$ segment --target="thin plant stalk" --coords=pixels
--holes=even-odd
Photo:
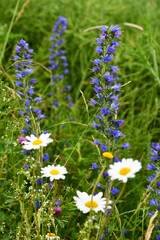
[[[10,23],[8,31],[6,36],[5,41],[3,45],[2,50],[0,57],[0,66],[2,64],[2,60],[4,56],[5,51],[9,37],[14,23],[15,17],[17,13],[20,1],[21,0],[17,0],[17,1],[14,12],[13,13],[12,19]]]
[[[110,217],[112,212],[113,212],[113,210],[115,206],[119,200],[123,193],[126,185],[126,183],[124,183],[120,193],[119,194],[112,207],[109,214],[105,219],[104,217],[104,221],[102,223],[100,231],[99,240],[101,236],[103,234],[104,228]]]
[[[53,206],[54,202],[58,187],[57,181],[55,179],[55,183],[54,194],[53,194],[51,206]],[[47,231],[47,226],[49,218],[49,216],[51,212],[52,207],[50,207],[48,211],[46,223],[44,235],[44,240],[45,240],[45,238]]]
[[[155,185],[157,180],[160,175],[160,171],[159,171],[156,176],[152,181],[149,188],[147,189],[143,197],[143,201],[140,202],[137,208],[132,215],[129,220],[127,225],[128,227],[130,223],[135,214],[136,214],[142,205],[147,199],[149,196],[151,192],[150,193],[150,188],[151,188]]]
[[[95,185],[94,186],[93,190],[92,190],[91,205],[92,206],[92,203],[94,194],[96,187],[100,180],[106,167],[107,163],[106,159],[105,161],[103,167],[98,177]],[[92,220],[89,225],[89,229],[88,240],[90,239],[90,235],[92,226]],[[89,219],[91,219],[92,209],[92,207],[90,212],[89,216]]]

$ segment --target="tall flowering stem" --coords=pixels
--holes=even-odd
[[[151,163],[150,162],[147,166],[148,171],[152,173],[152,175],[148,177],[148,181],[151,182],[151,184],[147,186],[149,191],[150,191],[150,197],[149,201],[151,212],[148,213],[149,217],[150,217],[154,215],[156,210],[160,211],[160,163],[160,144],[152,142],[151,147],[151,152],[152,156],[150,157]],[[157,229],[157,231],[158,235],[156,235],[156,239],[160,239],[160,227],[158,224]],[[154,186],[152,186],[152,182],[155,180],[155,182]]]
[[[123,124],[124,120],[117,120],[117,112],[119,108],[120,103],[118,99],[121,83],[119,83],[119,78],[117,74],[119,70],[118,66],[114,66],[109,63],[113,60],[113,55],[120,43],[119,38],[121,34],[120,29],[118,25],[115,26],[111,25],[110,28],[106,28],[106,26],[101,26],[101,33],[100,38],[97,38],[97,42],[98,46],[96,48],[96,52],[98,53],[99,57],[93,61],[94,66],[92,70],[96,76],[92,78],[92,84],[94,85],[95,97],[91,99],[91,104],[95,106],[100,108],[99,114],[95,116],[98,119],[95,121],[93,121],[93,126],[97,129],[99,133],[105,137],[105,141],[107,144],[103,145],[97,140],[95,140],[95,144],[100,146],[104,153],[107,149],[112,152],[119,148],[128,148],[130,144],[126,143],[120,146],[117,143],[118,139],[124,136],[119,129]]]
[[[109,214],[107,214],[109,215],[105,217],[102,222],[100,229],[99,239],[101,239],[102,234],[103,236],[104,228],[110,217],[112,212],[113,212],[114,208],[121,197],[124,191],[126,184],[127,183],[124,183],[121,191],[114,203],[111,209]]]
[[[59,18],[57,22],[55,24],[52,30],[53,31],[53,35],[51,38],[52,44],[50,49],[49,49],[51,53],[50,58],[50,70],[53,71],[52,80],[52,85],[53,85],[57,84],[60,80],[64,79],[65,75],[67,75],[69,72],[68,68],[67,70],[68,65],[66,55],[65,57],[66,52],[62,47],[65,42],[64,35],[67,28],[67,20],[65,17],[59,16]]]
[[[50,66],[49,68],[52,72],[52,81],[51,85],[52,85],[50,93],[52,101],[52,107],[53,107],[55,111],[57,108],[57,115],[59,111],[58,107],[61,107],[59,106],[60,104],[63,109],[64,105],[63,107],[64,102],[66,102],[68,106],[68,111],[73,105],[72,98],[69,92],[71,90],[71,86],[69,85],[64,86],[64,81],[69,72],[68,65],[68,63],[66,55],[66,51],[64,47],[65,42],[66,42],[64,37],[66,29],[67,29],[67,20],[65,17],[59,16],[58,20],[55,24],[52,30],[53,31],[53,35],[50,39],[52,43],[51,48],[48,50],[51,52],[50,59]],[[66,107],[65,110],[66,112]]]
[[[52,30],[53,31],[53,35],[50,39],[52,44],[49,50],[51,54],[50,53],[49,59],[50,57],[50,63],[49,61],[50,66],[49,69],[51,70],[52,74],[52,79],[50,91],[49,95],[50,95],[48,99],[51,105],[50,107],[51,111],[50,110],[51,115],[54,120],[54,123],[59,121],[60,118],[63,122],[69,121],[73,119],[73,116],[71,116],[71,110],[74,105],[70,92],[71,92],[71,85],[67,85],[66,82],[69,71],[68,67],[68,63],[66,55],[65,45],[66,41],[65,38],[65,34],[67,27],[68,23],[66,18],[60,15],[54,26]],[[58,126],[56,131],[58,136],[60,131],[60,126]],[[61,129],[65,128],[65,125],[63,124]],[[71,132],[71,127],[70,130]]]
[[[97,181],[93,188],[92,192],[91,203],[92,205],[94,193],[96,189],[97,184],[99,183],[104,171],[105,171],[105,170],[107,163],[106,161],[105,161],[102,169],[99,175],[98,176]],[[90,239],[90,235],[92,226],[92,222],[91,220],[89,227],[89,229],[88,240]],[[89,219],[91,219],[92,212],[92,208],[89,215]]]
[[[103,157],[107,159],[107,164],[103,164],[103,172],[99,175],[93,190],[98,186],[101,176],[107,177],[108,173],[105,172],[105,168],[109,166],[109,161],[113,158],[115,162],[122,161],[117,158],[108,152],[115,153],[119,149],[125,149],[129,148],[129,143],[119,144],[118,140],[124,136],[120,130],[120,127],[122,127],[124,122],[123,120],[117,120],[117,112],[119,108],[120,104],[119,99],[119,95],[121,84],[117,75],[119,70],[118,66],[111,65],[116,49],[119,46],[120,42],[119,40],[121,35],[120,27],[118,25],[114,26],[112,25],[108,28],[105,26],[100,27],[101,31],[100,37],[96,39],[97,43],[96,51],[99,57],[92,61],[94,65],[92,71],[95,75],[92,79],[92,83],[94,87],[95,95],[91,100],[91,104],[100,109],[98,114],[95,115],[97,120],[93,121],[93,125],[97,130],[100,135],[104,137],[103,143],[98,140],[94,140],[95,145],[99,145],[103,153]],[[110,186],[106,189],[105,194],[106,199],[107,199],[105,211],[107,210],[108,204],[110,197],[110,193],[116,194],[120,192],[118,189],[112,188],[112,183],[114,182],[108,180],[108,184],[105,183],[105,188],[107,185]],[[100,236],[102,235],[106,221],[106,212],[102,219],[103,223],[100,232],[101,232]],[[121,193],[117,199],[116,204],[121,195]],[[114,207],[116,205],[113,205],[112,212]],[[90,229],[89,231],[89,237],[90,235]],[[91,195],[93,196],[94,191]]]
[[[40,120],[46,117],[42,114],[42,112],[39,108],[38,109],[36,104],[41,102],[41,97],[36,97],[35,95],[34,88],[34,84],[38,81],[34,78],[32,78],[32,75],[34,71],[32,64],[33,60],[32,59],[33,49],[29,49],[29,44],[25,42],[22,38],[16,46],[16,55],[13,56],[13,61],[15,61],[15,63],[16,71],[15,69],[17,81],[16,79],[15,84],[17,86],[18,90],[18,94],[22,100],[23,105],[19,112],[19,114],[24,116],[25,126],[25,127],[21,129],[21,133],[25,135],[35,131],[37,135],[40,133],[40,125],[39,120]]]
[[[160,144],[152,142],[151,147],[151,152],[152,156],[150,157],[151,163],[150,162],[147,166],[148,171],[153,173],[152,174],[152,175],[148,177],[148,181],[149,183],[147,186],[147,188],[145,194],[144,193],[143,198],[138,205],[137,208],[133,214],[130,218],[127,225],[128,227],[133,218],[139,210],[144,203],[145,205],[147,201],[148,201],[152,210],[152,211],[148,213],[149,218],[150,217],[154,215],[156,210],[160,211],[160,203],[159,198],[160,192],[159,187],[160,189],[160,170],[159,166],[160,156]],[[160,229],[160,226],[157,226],[159,232]]]
[[[47,190],[49,186],[47,185],[45,180],[39,179],[40,175],[40,170],[42,163],[49,160],[49,153],[43,154],[43,147],[46,147],[48,143],[53,141],[50,137],[49,139],[50,134],[46,131],[42,131],[40,127],[40,121],[46,117],[43,115],[41,110],[38,108],[37,104],[41,102],[42,98],[35,95],[34,88],[34,84],[38,81],[31,76],[34,72],[32,56],[34,50],[29,48],[29,44],[25,42],[22,38],[16,46],[15,52],[17,53],[13,57],[14,64],[16,68],[15,72],[17,80],[16,78],[15,85],[18,87],[17,92],[22,101],[22,105],[21,103],[19,113],[24,121],[25,126],[21,130],[22,136],[20,136],[18,140],[21,145],[23,149],[23,153],[27,155],[26,159],[26,163],[20,171],[18,176],[21,174],[25,176],[24,184],[22,182],[20,187],[18,182],[18,186],[19,192],[26,195],[26,198],[30,198],[31,202],[33,206],[33,217],[35,220],[37,236],[37,239],[41,239],[40,226],[40,217],[41,211],[38,210],[44,201],[44,196],[43,192]],[[25,212],[28,207],[28,200],[24,206],[24,210],[22,213],[24,220],[28,222],[26,213]],[[31,235],[36,230],[31,228],[33,231],[27,231],[27,235],[28,239],[32,238]],[[29,187],[27,191],[27,194],[25,193],[26,189],[26,182],[28,183]],[[31,204],[29,207],[31,208]]]

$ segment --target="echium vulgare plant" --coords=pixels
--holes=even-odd
[[[53,227],[51,223],[57,209],[53,209],[57,188],[57,179],[64,179],[67,172],[65,167],[58,165],[51,165],[45,166],[45,162],[49,160],[49,153],[43,153],[43,148],[53,141],[50,137],[50,133],[47,131],[42,131],[40,127],[40,120],[45,117],[37,106],[37,103],[41,102],[41,97],[35,97],[34,88],[33,84],[37,83],[36,79],[31,77],[34,71],[32,56],[33,50],[29,48],[29,44],[22,39],[16,46],[16,55],[12,56],[15,62],[17,80],[14,82],[18,88],[18,94],[22,100],[22,105],[20,105],[20,114],[23,119],[24,117],[25,127],[22,128],[21,132],[24,136],[19,137],[18,141],[23,149],[23,153],[26,154],[24,165],[18,173],[18,182],[16,186],[17,198],[20,204],[20,208],[23,220],[21,225],[18,229],[16,235],[16,239],[24,239],[24,234],[26,239],[48,239],[54,235],[57,240],[58,238],[55,233],[51,233]],[[49,183],[41,178],[49,176],[50,180]],[[48,194],[46,198],[46,193]]]
[[[148,213],[150,217],[154,215],[159,215],[160,207],[160,164],[159,166],[160,158],[160,144],[152,142],[151,147],[151,151],[152,155],[149,159],[153,162],[147,165],[148,172],[149,171],[150,171],[152,175],[148,177],[148,181],[150,182],[150,185],[147,186],[149,191],[150,191],[150,200],[149,198],[150,210],[152,210]],[[158,221],[157,222],[157,232],[156,239],[159,240],[160,238],[160,225]]]
[[[65,57],[66,52],[63,48],[62,50],[62,46],[65,42],[65,39],[63,38],[65,33],[65,31],[67,28],[67,20],[65,17],[59,16],[59,18],[58,20],[55,24],[52,30],[53,32],[53,36],[50,38],[52,42],[51,48],[49,49],[51,53],[50,58],[50,70],[57,70],[59,71],[54,71],[52,77],[52,83],[53,85],[57,83],[60,80],[64,78],[64,75],[69,73],[69,70],[67,69],[68,65],[66,55]]]
[[[115,226],[114,232],[124,235],[127,230],[118,229],[114,221],[110,218],[114,209],[116,209],[116,204],[124,191],[127,179],[135,177],[135,173],[141,169],[141,163],[137,160],[134,161],[132,158],[127,159],[123,158],[122,160],[116,157],[116,154],[119,154],[120,149],[129,148],[129,143],[119,144],[118,140],[124,136],[120,130],[120,128],[123,124],[124,120],[117,120],[117,113],[120,103],[118,99],[121,85],[117,76],[118,66],[114,66],[109,63],[113,60],[113,55],[120,43],[119,40],[121,34],[120,27],[111,25],[110,28],[103,26],[101,28],[100,38],[97,38],[97,43],[96,52],[98,53],[99,57],[93,61],[94,66],[92,70],[96,75],[92,79],[92,84],[94,85],[95,97],[91,99],[91,103],[97,108],[96,116],[97,120],[93,121],[93,125],[104,140],[95,140],[95,144],[99,146],[103,152],[100,158],[102,164],[102,168],[94,185],[91,196],[84,192],[77,191],[78,197],[74,197],[77,207],[84,213],[90,212],[89,217],[89,224],[87,234],[85,231],[81,231],[81,235],[86,234],[88,235],[87,239],[90,239],[90,234],[97,239],[104,239],[111,238],[112,234],[113,226]],[[92,231],[95,218],[92,211],[97,212],[101,211],[103,214],[98,215],[99,222],[97,231]],[[116,189],[114,180],[117,179],[124,182],[123,186],[120,192],[117,188]],[[97,169],[99,168],[97,164],[93,162],[92,169]],[[95,190],[101,188],[102,191],[97,194]],[[114,201],[114,195],[118,194],[118,196]],[[111,194],[114,202],[110,200]],[[102,176],[104,177],[101,183],[100,182]],[[102,198],[103,192],[104,190],[104,198]],[[114,161],[114,164],[109,164]]]
[[[60,118],[61,113],[60,108],[63,112],[63,114],[66,113],[65,117],[69,118],[66,110],[68,110],[68,112],[73,105],[72,98],[68,91],[72,90],[70,85],[65,85],[65,79],[69,72],[67,59],[66,55],[66,51],[64,47],[64,43],[66,42],[64,37],[66,29],[67,29],[67,20],[65,17],[59,16],[58,20],[55,24],[52,30],[54,35],[50,38],[52,43],[51,48],[48,50],[51,52],[50,59],[50,65],[49,69],[51,70],[52,74],[52,81],[51,85],[52,85],[50,93],[51,102],[53,110],[53,118]],[[71,115],[70,118],[72,119]],[[65,112],[64,110],[65,107]]]
[[[99,55],[99,57],[93,61],[94,66],[92,70],[95,74],[95,78],[92,78],[92,83],[94,86],[94,90],[96,94],[94,99],[91,99],[91,103],[96,106],[100,110],[98,115],[95,115],[97,122],[93,121],[93,127],[95,127],[101,135],[108,139],[108,144],[102,144],[97,140],[95,140],[95,144],[100,146],[100,147],[104,153],[108,148],[108,151],[112,151],[113,148],[114,151],[120,147],[125,148],[129,148],[129,143],[125,143],[119,147],[118,143],[118,139],[124,137],[123,133],[118,129],[123,126],[124,120],[117,120],[117,112],[119,108],[120,103],[118,99],[121,85],[119,82],[119,77],[117,76],[118,70],[118,66],[114,66],[109,64],[113,59],[113,54],[116,50],[120,43],[120,41],[116,41],[121,34],[120,29],[117,25],[115,26],[112,25],[108,30],[105,26],[100,27],[102,32],[99,39],[97,37],[97,42],[98,46],[96,47],[96,51]],[[118,158],[113,160],[118,161]]]
[[[15,69],[17,81],[16,79],[15,84],[16,85],[18,90],[17,92],[21,99],[23,104],[19,112],[19,114],[24,116],[25,126],[25,127],[21,129],[21,133],[23,134],[27,134],[34,130],[38,135],[39,133],[40,125],[37,129],[37,121],[46,117],[43,115],[41,109],[37,108],[36,103],[40,103],[42,99],[41,97],[35,97],[34,88],[33,84],[34,85],[37,81],[35,78],[31,78],[31,74],[32,75],[34,70],[32,66],[33,59],[32,61],[32,59],[33,49],[29,49],[29,44],[25,42],[22,38],[16,46],[16,55],[13,56],[13,61],[17,61],[15,63],[16,71]],[[21,141],[21,139],[18,140]],[[32,124],[30,123],[33,122]]]

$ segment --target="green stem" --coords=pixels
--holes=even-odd
[[[114,203],[110,211],[109,215],[105,218],[104,219],[101,226],[99,238],[100,240],[102,233],[103,235],[104,228],[110,217],[112,212],[113,212],[113,210],[115,206],[119,200],[123,193],[126,185],[126,183],[124,183],[120,193]]]
[[[2,60],[4,56],[5,51],[9,37],[10,34],[14,23],[15,16],[16,16],[20,1],[21,0],[17,0],[17,1],[14,12],[13,13],[12,19],[10,23],[6,38],[2,48],[2,50],[0,58],[0,66],[2,64]]]
[[[94,118],[94,115],[93,115],[90,120],[90,121],[82,133],[82,134],[75,145],[72,151],[66,161],[64,165],[65,166],[70,159],[73,153],[77,147],[78,145],[81,141],[84,135],[87,131],[90,126],[90,125]],[[99,107],[95,113],[96,115],[100,109]]]
[[[51,214],[52,208],[54,204],[54,202],[56,195],[58,187],[57,181],[55,179],[54,185],[55,189],[54,187],[54,193],[52,198],[52,202],[48,210],[47,218],[46,223],[44,235],[44,240],[45,240],[45,238],[47,231],[47,226],[50,214]]]
[[[113,183],[113,181],[111,181],[109,185],[108,191],[105,192],[105,197],[107,200],[106,207],[105,208],[105,212],[107,209],[110,198],[110,194]]]
[[[40,240],[40,232],[38,219],[37,214],[37,210],[35,204],[35,190],[34,192],[35,187],[34,183],[36,178],[35,177],[35,171],[37,167],[38,162],[36,160],[36,164],[34,169],[33,170],[33,174],[32,187],[32,191],[33,201],[33,205],[35,212],[35,220],[36,226],[37,230],[36,228],[37,232],[38,238]]]
[[[91,205],[92,206],[92,203],[94,194],[96,187],[100,180],[102,176],[107,164],[107,160],[105,160],[103,167],[98,177],[95,185],[94,186],[93,190],[92,190]],[[89,240],[92,226],[92,221],[91,221],[89,226],[89,230],[88,239]],[[92,207],[90,212],[89,216],[89,219],[91,219],[92,209]]]
[[[130,218],[128,222],[127,227],[128,227],[131,221],[134,216],[138,211],[143,204],[147,199],[149,196],[151,192],[150,188],[154,188],[153,187],[156,183],[156,182],[160,175],[160,171],[159,171],[156,176],[151,182],[150,186],[146,191],[143,197],[143,201],[140,202],[136,210]]]

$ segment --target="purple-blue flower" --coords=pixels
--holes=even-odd
[[[92,83],[94,84],[98,84],[99,82],[98,77],[97,79],[96,77],[92,79]]]
[[[39,208],[40,204],[39,201],[36,201],[35,206],[37,208]]]
[[[157,175],[153,174],[152,175],[148,177],[148,181],[151,182],[156,176]]]
[[[36,97],[34,100],[37,102],[41,102],[42,100],[42,98],[40,97]]]
[[[93,122],[93,127],[97,128],[101,128],[99,127],[101,126],[94,121]]]
[[[106,145],[102,145],[101,143],[100,147],[103,152],[107,151],[107,146]]]
[[[101,28],[102,32],[107,32],[107,30],[106,26],[103,25]]]
[[[111,189],[111,193],[114,195],[121,193],[119,192],[121,191],[116,188],[112,187]]]
[[[97,46],[96,48],[96,52],[99,54],[102,53],[102,46]]]
[[[157,205],[158,203],[156,199],[150,199],[149,202],[150,200],[150,205]]]
[[[102,88],[97,86],[96,84],[94,89],[96,93],[98,93],[102,92]]]
[[[45,153],[43,157],[44,162],[45,161],[48,161],[49,159],[49,154],[47,153]]]
[[[95,105],[99,104],[93,99],[91,99],[91,103],[94,105]]]
[[[147,169],[150,170],[156,169],[155,165],[151,163],[152,164],[148,164],[147,166]]]
[[[113,60],[113,55],[107,55],[103,57],[103,61],[106,63],[112,60]]]
[[[130,144],[128,143],[124,143],[122,146],[122,148],[128,149]]]
[[[54,201],[54,202],[57,207],[60,203],[60,200],[55,201],[57,200]]]
[[[109,175],[108,172],[103,172],[103,176],[106,177],[110,176]]]
[[[117,72],[118,66],[110,66],[110,70],[114,72],[115,74]]]
[[[100,59],[96,59],[92,62],[96,65],[98,65],[102,62],[101,61]]]
[[[97,38],[97,43],[99,44],[103,44],[103,41],[101,39]]]
[[[107,52],[110,54],[115,52],[115,50],[114,46],[108,46]]]

